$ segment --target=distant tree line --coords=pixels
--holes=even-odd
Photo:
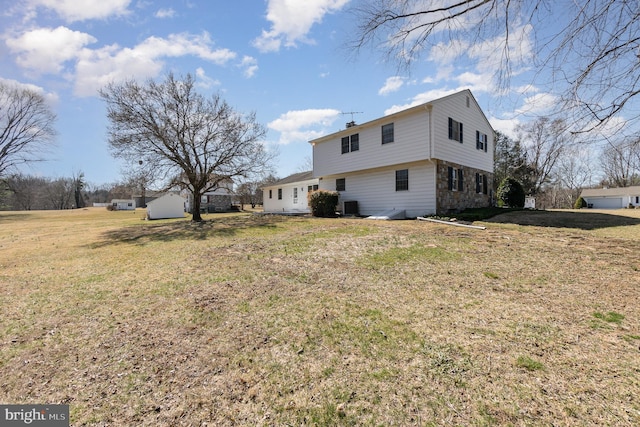
[[[57,178],[42,177],[17,173],[0,180],[0,210],[57,210],[81,208],[91,206],[95,203],[108,203],[115,199],[129,199],[136,195],[141,194],[141,190],[146,183],[146,178],[135,174],[126,174],[123,182],[110,183],[99,185],[93,185],[85,181],[84,173],[80,172],[69,177]],[[242,210],[248,205],[252,208],[263,204],[262,188],[280,179],[271,174],[261,179],[235,182],[234,189],[235,202],[241,205]]]
[[[594,156],[592,146],[579,139],[585,136],[570,132],[564,120],[542,117],[517,127],[514,138],[499,132],[496,136],[494,175],[496,188],[506,178],[512,178],[518,181],[523,187],[525,194],[536,198],[536,208],[571,208],[584,188],[594,186],[626,187],[640,184],[640,139],[629,139],[611,140],[602,149],[600,156]]]

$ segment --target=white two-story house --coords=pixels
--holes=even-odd
[[[494,155],[494,131],[470,90],[465,90],[358,125],[352,124],[343,130],[311,141],[313,149],[313,177],[318,179],[319,189],[339,191],[340,197],[339,209],[345,214],[376,216],[396,211],[407,217],[413,217],[454,212],[469,208],[490,206],[492,198]]]

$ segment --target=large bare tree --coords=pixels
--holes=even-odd
[[[386,57],[408,67],[422,53],[430,53],[432,48],[444,45],[454,46],[464,40],[493,47],[485,51],[500,55],[500,63],[495,65],[498,81],[506,86],[512,73],[514,47],[525,47],[530,50],[526,63],[537,68],[536,76],[549,75],[551,81],[544,82],[554,87],[563,97],[565,111],[569,108],[576,114],[572,119],[581,130],[586,131],[602,126],[615,117],[623,117],[627,120],[640,118],[638,110],[629,104],[640,92],[640,7],[637,0],[530,0],[441,0],[437,1],[415,0],[360,0],[354,8],[357,28],[349,46],[356,51],[371,45],[383,52]],[[460,50],[467,53],[472,46]],[[550,73],[540,73],[543,69]]]
[[[193,196],[193,221],[201,221],[200,206],[202,195],[238,177],[245,177],[262,172],[271,160],[271,155],[262,142],[266,132],[266,128],[257,122],[255,113],[244,115],[236,111],[218,95],[207,98],[196,92],[194,76],[188,75],[180,80],[170,73],[162,83],[149,80],[142,84],[132,80],[121,83],[111,83],[101,91],[101,96],[107,104],[107,114],[110,122],[109,133],[109,145],[114,156],[162,173],[168,178],[178,176]]]
[[[624,187],[640,185],[640,165],[636,164],[636,160],[639,156],[640,146],[635,140],[622,140],[610,143],[607,147],[603,149],[600,159],[601,166],[604,173],[604,181],[609,185],[617,187]]]
[[[9,171],[22,164],[34,161],[41,160],[39,156],[46,151],[56,134],[54,127],[55,116],[43,96],[35,91],[27,88],[0,82],[0,177],[5,176]]]
[[[567,130],[566,124],[563,120],[559,119],[552,120],[546,117],[542,117],[530,122],[519,126],[516,130],[526,153],[526,157],[529,167],[529,177],[530,181],[528,191],[532,195],[538,194],[546,184],[550,183],[554,177],[559,160],[570,144],[573,137]]]

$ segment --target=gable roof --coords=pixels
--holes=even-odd
[[[640,186],[632,186],[628,187],[605,188],[591,189],[584,189],[581,194],[581,197],[594,197],[619,196],[640,195]]]
[[[321,137],[320,137],[308,142],[312,144],[323,142],[334,138],[341,134],[348,134],[353,133],[354,128],[364,128],[378,125],[382,123],[387,123],[398,117],[411,114],[419,111],[423,111],[432,108],[434,104],[437,104],[448,98],[460,95],[461,94],[466,93],[474,103],[476,107],[489,127],[489,128],[493,130],[493,128],[477,101],[469,89],[463,89],[463,90],[449,94],[421,104],[380,117],[365,123],[355,125]]]
[[[313,174],[312,176],[312,171],[305,171],[290,175],[282,179],[264,187],[264,188],[283,185],[297,182],[310,180],[314,179]]]

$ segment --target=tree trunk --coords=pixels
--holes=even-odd
[[[199,222],[203,221],[202,220],[200,209],[201,207],[201,195],[198,193],[194,192],[193,194],[192,192],[193,197],[192,216],[192,221]]]

